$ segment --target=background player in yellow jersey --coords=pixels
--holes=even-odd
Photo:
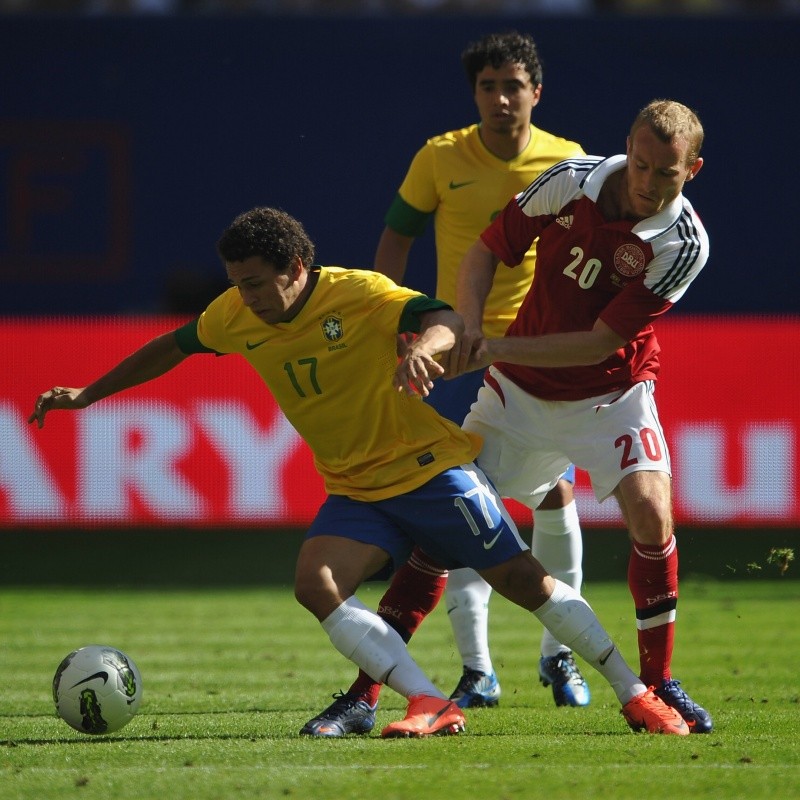
[[[55,387],[39,395],[28,422],[42,425],[52,409],[82,409],[106,397],[163,375],[192,354],[239,354],[260,375],[293,426],[310,447],[328,494],[299,551],[295,582],[295,597],[318,619],[335,648],[373,678],[386,683],[410,701],[405,719],[389,723],[382,731],[384,738],[459,733],[466,725],[461,709],[442,694],[412,659],[400,635],[354,596],[361,581],[404,562],[414,544],[448,567],[472,566],[505,597],[535,614],[606,677],[623,706],[622,713],[632,729],[688,736],[688,726],[633,674],[584,599],[574,589],[548,575],[523,542],[495,490],[473,461],[481,442],[407,392],[413,386],[424,395],[432,385],[430,370],[441,370],[432,358],[450,349],[463,331],[462,319],[444,303],[399,286],[378,272],[313,266],[314,248],[300,222],[278,209],[257,208],[236,218],[217,243],[232,287],[213,301],[198,319],[150,341],[85,388]],[[408,330],[420,334],[396,367],[396,336]]]
[[[515,32],[489,35],[467,47],[461,56],[481,122],[430,138],[414,157],[388,213],[375,256],[375,269],[403,284],[410,249],[433,217],[436,253],[436,297],[452,305],[456,297],[456,278],[462,257],[509,200],[555,163],[584,153],[580,145],[547,132],[531,124],[531,115],[542,94],[542,68],[534,39]],[[463,674],[451,697],[462,707],[496,705],[501,691],[492,663],[488,641],[488,602],[492,589],[472,570],[452,570],[448,576],[418,550],[378,605],[388,620],[407,640],[447,587],[446,605],[463,665]],[[573,467],[541,503],[534,516],[533,552],[551,573],[578,590],[582,582],[582,538],[573,495],[574,471]],[[532,281],[535,259],[535,245],[516,269],[498,269],[482,318],[486,337],[501,337],[513,320]],[[544,685],[551,685],[556,705],[587,705],[590,692],[567,647],[545,630],[541,642],[540,677]],[[481,370],[447,381],[440,381],[427,399],[442,415],[461,425],[484,380]],[[320,715],[320,723],[328,732],[333,718],[340,717],[342,733],[377,704],[380,687],[361,673],[351,687]],[[310,720],[306,733],[313,733],[317,722]]]

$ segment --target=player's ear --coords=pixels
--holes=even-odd
[[[541,83],[534,88],[533,93],[532,107],[534,107],[538,104],[540,100],[543,87]]]
[[[292,278],[296,280],[305,270],[302,260],[299,256],[295,256],[292,261],[291,270]]]
[[[702,167],[704,162],[702,157],[698,157],[690,169],[689,173],[687,175],[686,180],[689,181],[699,172]]]

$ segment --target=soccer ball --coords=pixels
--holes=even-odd
[[[122,652],[109,646],[90,645],[74,651],[65,657],[56,671],[52,686],[53,696],[58,716],[77,731],[97,735],[114,732],[125,726],[136,714],[142,698],[142,680],[138,669],[133,661]]]

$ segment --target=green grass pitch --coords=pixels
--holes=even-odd
[[[404,713],[405,700],[385,688],[374,735],[327,741],[309,740],[296,733],[307,719],[329,703],[332,692],[349,687],[355,669],[333,650],[318,623],[294,601],[289,587],[204,590],[157,590],[0,589],[0,796],[5,800],[46,800],[50,798],[195,800],[241,798],[378,798],[382,800],[557,798],[749,798],[800,797],[800,585],[793,581],[683,581],[674,662],[675,677],[715,716],[715,733],[684,738],[635,735],[625,726],[610,688],[587,666],[593,703],[586,709],[557,709],[534,675],[540,627],[534,618],[495,595],[491,604],[490,638],[503,693],[499,708],[468,711],[466,734],[423,740],[381,740],[376,731]],[[110,644],[131,654],[142,672],[145,694],[139,714],[123,731],[104,737],[87,737],[55,718],[49,686],[56,666],[71,649],[90,643]],[[416,658],[445,693],[453,689],[461,670],[444,608],[434,611],[410,645]],[[625,583],[588,583],[585,594],[632,665],[636,663],[632,606]],[[384,585],[371,585],[359,592],[362,599],[374,608]]]

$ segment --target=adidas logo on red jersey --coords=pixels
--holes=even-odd
[[[557,217],[555,222],[560,225],[566,229],[571,229],[573,222],[573,215],[566,215],[568,216]]]

